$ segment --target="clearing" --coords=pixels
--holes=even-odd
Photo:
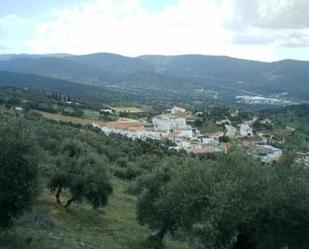
[[[57,114],[40,111],[35,111],[35,112],[40,114],[44,117],[48,119],[57,120],[55,121],[71,122],[75,124],[79,124],[86,125],[90,124],[90,125],[94,122],[100,120],[98,119],[92,118],[94,119],[86,118],[81,118],[69,116],[65,116],[61,114]]]
[[[147,112],[148,110],[147,108],[131,107],[111,107],[111,109],[115,110],[117,112],[135,113],[140,113]]]

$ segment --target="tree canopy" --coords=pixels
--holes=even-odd
[[[141,185],[144,190],[140,195],[137,207],[139,221],[160,233],[162,238],[168,232],[172,233],[176,230],[186,231],[187,239],[197,248],[211,248],[216,249],[227,248],[248,249],[267,248],[280,249],[285,247],[290,248],[308,248],[309,244],[308,236],[309,232],[309,174],[308,169],[301,165],[294,164],[293,161],[283,161],[279,164],[267,165],[254,160],[241,151],[235,150],[214,160],[196,161],[185,161],[167,170],[153,171]]]
[[[112,187],[109,181],[109,178],[106,172],[105,165],[102,164],[98,158],[95,152],[92,152],[89,146],[77,140],[71,139],[63,140],[60,150],[61,154],[58,155],[55,161],[55,166],[51,172],[51,176],[48,184],[51,191],[55,192],[55,196],[58,204],[68,207],[70,206],[72,202],[79,202],[85,199],[92,204],[94,208],[105,206],[107,203],[108,197],[112,192]],[[60,196],[63,190],[68,190],[71,196],[64,205],[62,202]]]
[[[37,162],[34,156],[33,140],[31,138],[31,133],[24,122],[17,118],[9,119],[1,117],[0,124],[0,227],[6,227],[12,224],[13,220],[27,210],[30,209],[36,197],[38,184],[38,173]]]

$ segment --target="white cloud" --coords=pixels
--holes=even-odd
[[[39,51],[62,50],[78,53],[85,53],[99,51],[109,51],[133,55],[144,53],[170,53],[195,52],[201,51],[208,52],[217,48],[217,45],[223,42],[225,34],[221,31],[220,15],[220,11],[216,5],[211,3],[206,4],[201,0],[185,1],[181,0],[176,6],[169,6],[159,13],[152,13],[140,6],[137,0],[113,1],[109,0],[105,1],[96,1],[90,4],[86,4],[81,8],[77,8],[70,10],[63,10],[55,13],[55,20],[48,22],[36,25],[37,34],[34,40],[28,43],[32,49]]]
[[[236,44],[246,44],[272,46],[273,50],[277,55],[277,59],[293,55],[293,51],[295,51],[295,58],[305,59],[309,59],[306,53],[299,57],[300,52],[292,49],[303,48],[305,52],[309,45],[309,20],[307,17],[307,12],[309,8],[309,0],[233,0],[231,6],[231,14],[225,21],[225,26],[233,30],[232,41]],[[288,47],[290,51],[286,51]]]
[[[0,37],[1,43],[0,47],[1,51],[9,52],[14,51],[19,52],[17,51],[22,51],[22,44],[20,41],[27,35],[29,31],[29,27],[31,26],[30,22],[26,19],[20,17],[16,15],[7,15],[5,16],[0,16]]]
[[[65,9],[54,12],[52,20],[35,25],[35,37],[23,42],[32,52],[43,53],[63,52],[80,54],[104,51],[133,56],[144,54],[185,54],[189,53],[222,54],[231,56],[261,60],[269,60],[284,58],[281,47],[289,47],[304,46],[308,43],[307,20],[302,23],[303,17],[294,18],[297,11],[304,13],[299,7],[306,6],[307,0],[224,0],[220,2],[213,0],[178,0],[177,4],[170,5],[158,12],[152,12],[141,5],[138,0],[93,0],[81,6],[70,9]],[[293,24],[283,21],[286,15],[293,19]],[[293,30],[298,28],[297,35]],[[293,13],[288,12],[292,9]]]
[[[233,14],[231,18],[227,20],[229,25],[235,28],[240,28],[253,26],[268,29],[300,29],[309,28],[309,21],[308,17],[309,1],[307,0],[238,0],[231,0],[231,8],[233,8]]]

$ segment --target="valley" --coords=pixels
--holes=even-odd
[[[0,0],[0,249],[309,249],[309,0],[53,0]]]
[[[198,74],[195,81],[186,74],[164,76],[134,71],[142,67],[136,60],[124,70],[115,66],[122,57],[111,55],[105,63],[96,65],[98,57],[90,55],[73,63],[87,63],[101,72],[103,67],[109,70],[110,75],[116,73],[119,79],[83,78],[78,79],[66,73],[52,74],[21,70],[0,73],[0,143],[9,145],[0,145],[13,163],[1,162],[8,167],[21,167],[15,152],[23,153],[29,149],[29,154],[23,162],[33,162],[23,169],[32,169],[25,175],[38,179],[29,181],[29,191],[34,187],[30,208],[17,215],[15,219],[9,219],[4,233],[0,232],[0,248],[9,249],[37,248],[130,249],[180,249],[199,248],[209,242],[215,243],[227,227],[227,219],[236,223],[230,230],[241,234],[237,228],[240,224],[250,230],[252,226],[263,235],[265,231],[256,212],[263,217],[265,208],[271,212],[271,220],[278,220],[285,223],[284,229],[293,235],[287,243],[299,242],[295,231],[307,231],[301,222],[295,230],[292,222],[286,225],[286,220],[298,218],[296,210],[294,216],[277,214],[277,203],[282,208],[293,202],[302,203],[307,201],[302,195],[307,188],[309,153],[309,108],[306,99],[297,94],[293,96],[283,87],[274,91],[263,90],[237,82],[241,87],[211,77],[216,84],[204,86]],[[153,62],[161,66],[155,70],[160,74],[174,71],[172,66],[160,57]],[[22,171],[15,169],[11,171],[2,171],[3,175],[10,173],[21,176]],[[203,233],[217,232],[205,242]],[[275,222],[272,229],[273,233],[283,228]],[[227,236],[228,243],[235,243],[234,236]],[[242,219],[254,220],[244,225]],[[259,203],[255,202],[255,194],[259,195]],[[125,63],[131,63],[132,59],[126,58]],[[44,56],[30,59],[41,60]],[[150,70],[149,64],[142,69]],[[223,208],[225,213],[224,217],[220,213]],[[8,63],[5,58],[1,63]]]

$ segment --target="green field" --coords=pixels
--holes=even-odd
[[[44,117],[48,119],[50,119],[58,121],[67,122],[71,122],[75,124],[82,124],[84,125],[91,124],[95,121],[97,121],[100,119],[90,118],[80,118],[68,116],[65,116],[61,114],[57,114],[40,111],[34,111],[40,114]]]

